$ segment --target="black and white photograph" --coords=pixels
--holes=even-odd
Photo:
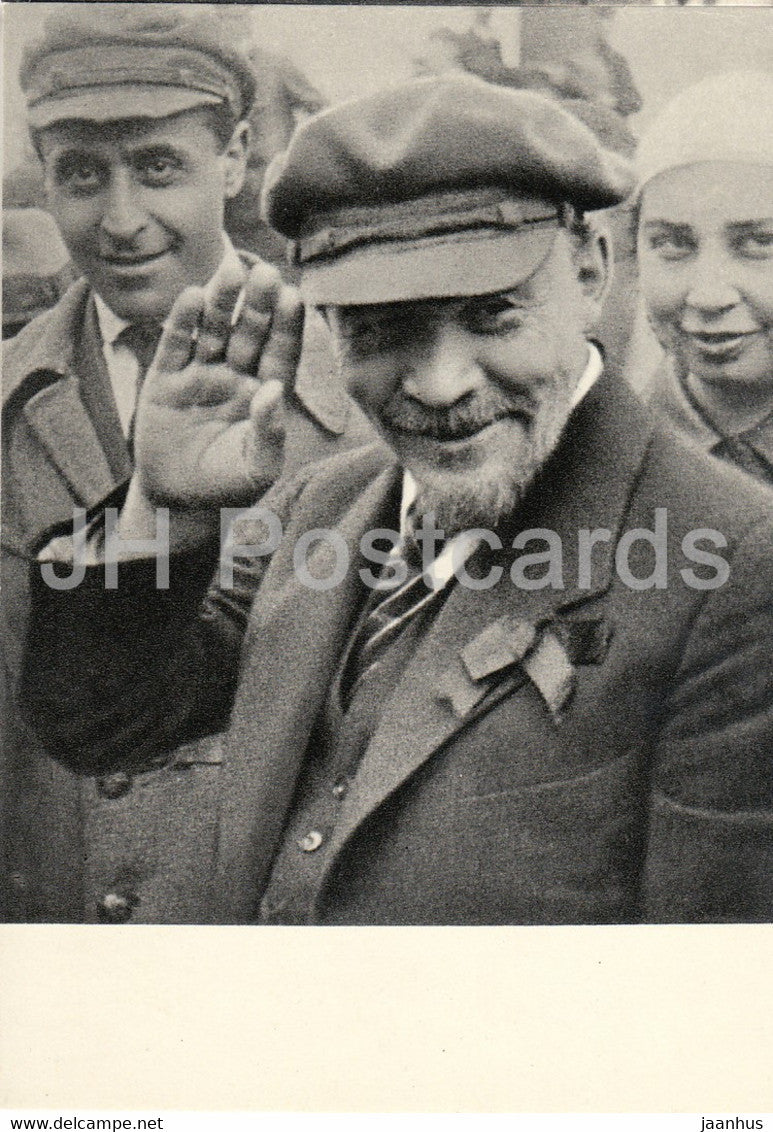
[[[433,952],[435,939],[546,948],[560,968],[562,940],[641,948],[732,940],[737,965],[770,954],[773,912],[773,22],[765,5],[459,5],[108,3],[4,4],[2,551],[2,922],[15,950],[45,925],[55,948],[78,938],[131,955],[132,938],[305,950],[312,985],[327,940]],[[410,933],[272,932],[309,928],[414,929]],[[219,929],[145,936],[133,929]]]

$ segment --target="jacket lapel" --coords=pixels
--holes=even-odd
[[[754,452],[763,468],[767,470],[770,476],[773,472],[773,415],[743,435],[743,439]]]
[[[346,799],[331,843],[330,861],[364,819],[457,732],[520,687],[528,677],[512,663],[529,645],[530,633],[556,619],[571,621],[573,611],[604,592],[612,581],[616,545],[635,480],[650,438],[650,422],[641,405],[627,389],[607,378],[601,380],[580,406],[546,471],[524,502],[516,530],[548,529],[557,533],[563,548],[564,589],[525,590],[514,585],[508,572],[516,553],[504,551],[498,563],[505,568],[500,583],[487,590],[473,590],[457,583],[408,666],[384,713]],[[590,585],[581,585],[578,573],[578,530],[608,529],[611,538],[594,549]],[[568,653],[559,647],[541,675],[536,664],[532,673],[546,699],[559,695],[558,681]],[[497,676],[499,668],[504,679],[492,692],[473,676]]]
[[[283,572],[282,588],[276,589],[268,576],[252,610],[243,656],[247,659],[238,690],[229,731],[225,739],[220,833],[215,890],[227,923],[250,915],[268,869],[288,811],[311,733],[360,604],[362,586],[356,569],[360,537],[377,524],[395,482],[395,469],[391,466],[376,476],[336,528],[346,544],[351,564],[342,583],[322,592],[300,583],[290,563],[276,564]],[[312,575],[328,575],[333,564],[329,543],[321,542],[308,554],[307,563]]]
[[[66,375],[37,393],[24,408],[25,419],[52,463],[63,477],[76,501],[87,508],[95,505],[107,496],[117,485],[91,419],[81,399],[78,380],[72,375]]]
[[[53,525],[72,519],[67,512],[73,503],[89,508],[101,502],[131,470],[127,452],[121,466],[112,468],[82,396],[80,366],[85,347],[101,356],[98,343],[84,341],[91,292],[83,280],[76,282],[53,310],[42,316],[10,343],[4,360],[7,373],[4,397],[10,463],[20,499],[36,501],[34,522],[24,532],[24,544],[33,548]],[[11,423],[17,404],[28,429],[62,482],[62,492],[41,489],[39,464],[30,459],[26,447],[13,459],[14,433]]]

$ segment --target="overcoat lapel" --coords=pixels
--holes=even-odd
[[[124,455],[119,467],[112,468],[83,397],[82,381],[102,380],[109,384],[106,372],[96,376],[92,373],[95,363],[105,369],[97,336],[91,291],[82,279],[74,284],[56,307],[27,328],[8,346],[7,359],[8,377],[4,379],[4,412],[13,413],[15,404],[21,399],[24,422],[62,482],[61,493],[40,484],[41,467],[24,447],[14,454],[13,430],[9,428],[9,463],[21,499],[36,501],[35,519],[24,538],[31,545],[52,526],[71,517],[62,512],[74,503],[89,508],[101,502],[132,469],[116,413],[114,423]]]
[[[280,590],[274,589],[266,578],[267,599],[256,598],[244,647],[245,666],[224,747],[219,844],[215,889],[226,923],[249,916],[268,870],[291,800],[317,715],[321,709],[332,676],[358,610],[362,586],[356,569],[362,533],[377,525],[395,482],[393,466],[379,473],[336,528],[348,547],[351,565],[342,583],[322,592],[301,583],[291,568]],[[330,544],[321,541],[308,555],[307,564],[311,574],[328,575],[332,566]]]
[[[514,585],[508,573],[515,552],[503,553],[503,580],[489,590],[475,590],[457,584],[409,664],[384,713],[342,808],[330,845],[329,863],[363,820],[459,730],[500,701],[496,694],[481,699],[473,687],[467,706],[460,706],[448,692],[469,679],[464,662],[465,654],[496,620],[506,615],[509,623],[536,627],[557,617],[571,619],[571,611],[607,590],[613,575],[615,546],[650,435],[649,419],[631,392],[603,380],[581,406],[552,462],[521,511],[519,530],[546,528],[558,533],[564,550],[564,589],[525,590]],[[578,586],[577,531],[584,528],[610,530],[610,540],[594,548],[594,567],[589,588]],[[526,681],[512,678],[512,667],[507,666],[510,682],[506,687],[515,691]]]
[[[62,476],[76,501],[87,508],[95,505],[107,496],[117,485],[91,419],[81,399],[78,380],[74,375],[66,375],[37,393],[26,405],[24,411],[25,418],[52,463]]]

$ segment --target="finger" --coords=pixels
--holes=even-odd
[[[261,354],[258,366],[257,376],[260,381],[279,380],[286,389],[292,388],[301,354],[304,318],[304,307],[299,293],[295,288],[284,286],[278,296],[268,339]]]
[[[176,372],[186,367],[190,360],[194,350],[196,337],[205,302],[204,292],[201,288],[191,287],[186,289],[178,296],[167,321],[153,363],[153,370],[168,372]]]
[[[206,302],[196,347],[196,359],[205,362],[223,359],[231,329],[234,310],[245,281],[245,273],[239,265],[229,265],[216,275],[208,289],[209,296]]]
[[[244,293],[242,307],[230,338],[226,356],[227,363],[239,372],[254,375],[262,351],[270,330],[277,298],[283,288],[280,273],[272,266],[261,262],[252,269]]]
[[[281,436],[284,430],[283,398],[284,388],[280,381],[271,380],[260,384],[251,399],[249,410],[250,419],[258,433],[269,433],[275,436]]]

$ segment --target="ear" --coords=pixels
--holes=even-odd
[[[591,329],[599,319],[611,283],[612,273],[612,259],[611,242],[608,230],[601,228],[594,228],[575,236],[574,260],[577,271],[577,276],[583,291],[587,312],[586,329]]]
[[[224,172],[224,194],[227,200],[233,198],[240,192],[245,179],[250,138],[250,127],[246,121],[240,121],[236,126],[230,139],[223,152]]]

